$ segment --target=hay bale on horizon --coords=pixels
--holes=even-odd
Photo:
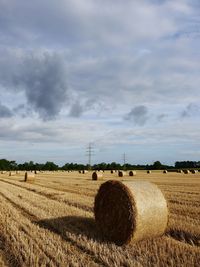
[[[189,174],[191,172],[188,170],[183,170],[184,174]]]
[[[99,231],[102,235],[105,238],[109,241],[113,242],[118,245],[123,245],[128,243],[131,241],[137,241],[158,236],[163,235],[166,229],[168,221],[168,211],[166,199],[159,188],[154,184],[144,181],[138,181],[122,183],[122,182],[114,180],[109,180],[101,185],[95,198],[94,210],[95,220]]]
[[[10,171],[9,174],[9,176],[13,176],[16,175],[16,172]]]
[[[35,173],[29,172],[25,172],[25,179],[24,180],[25,182],[30,181],[34,181],[35,179]]]
[[[98,180],[98,179],[103,177],[103,173],[99,172],[93,172],[92,176],[92,180]]]
[[[82,174],[85,174],[89,172],[86,170],[82,170]]]
[[[183,173],[183,170],[177,170],[177,173]]]
[[[118,176],[121,177],[126,176],[127,175],[125,171],[118,171]]]
[[[164,170],[163,173],[166,174],[169,172],[166,170]]]
[[[195,174],[199,172],[196,170],[193,170],[189,171],[193,174]]]
[[[136,171],[129,171],[129,176],[135,176],[136,175]]]
[[[109,172],[112,174],[115,172],[112,170]]]
[[[151,170],[147,170],[147,174],[151,174],[153,172]]]

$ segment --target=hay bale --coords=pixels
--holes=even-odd
[[[166,174],[169,172],[166,170],[164,170],[163,173]]]
[[[1,174],[5,174],[7,172],[5,171],[1,171]]]
[[[11,172],[10,170],[9,175],[9,176],[13,176],[17,174],[15,172]]]
[[[82,174],[85,174],[89,172],[86,170],[82,170]]]
[[[125,171],[118,171],[118,176],[121,177],[126,176],[127,175]]]
[[[183,173],[183,171],[181,170],[177,170],[177,173]]]
[[[124,183],[114,180],[109,180],[101,185],[95,198],[94,211],[96,224],[98,229],[104,238],[119,245],[127,244],[131,241],[137,241],[161,235],[165,232],[168,221],[168,212],[167,203],[161,191],[156,185],[149,182],[140,181],[128,182]]]
[[[194,174],[198,173],[198,171],[196,170],[191,170],[191,173]]]
[[[191,172],[188,170],[183,170],[184,174],[189,174]]]
[[[103,177],[103,173],[97,172],[93,172],[92,176],[92,180],[98,180],[98,179]]]
[[[136,175],[136,171],[129,171],[129,176],[135,176]]]
[[[34,181],[35,179],[35,174],[31,172],[25,172],[25,179],[24,180],[25,182],[30,181]]]
[[[151,170],[147,170],[147,174],[151,174],[152,173]]]
[[[115,172],[112,170],[109,172],[112,174]]]

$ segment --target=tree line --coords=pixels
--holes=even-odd
[[[102,162],[102,163],[92,165],[92,166],[82,164],[74,163],[67,163],[62,166],[59,166],[53,162],[48,161],[45,163],[35,163],[32,161],[22,163],[24,164],[19,164],[15,161],[11,161],[4,159],[0,159],[0,170],[28,170],[26,171],[33,170],[48,170],[52,171],[61,170],[81,170],[85,169],[100,170],[118,170],[120,169],[129,170],[133,169],[138,170],[136,169],[145,170],[152,170],[167,169],[171,170],[175,169],[194,168],[200,168],[200,162],[192,161],[177,161],[174,166],[165,165],[160,162],[161,161],[156,161],[151,165],[137,165],[126,163],[128,164],[123,165],[115,162],[109,163]]]

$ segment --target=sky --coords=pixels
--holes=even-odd
[[[167,164],[172,164],[176,161],[187,160],[200,160],[200,11],[200,0],[42,0],[29,1],[25,0],[0,0],[0,157],[19,162],[29,161],[40,162],[53,161],[60,165],[69,162],[87,163],[86,148],[91,142],[95,152],[92,158],[92,163],[103,162],[123,162],[123,153],[126,153],[127,162],[134,164],[150,164],[157,160]]]

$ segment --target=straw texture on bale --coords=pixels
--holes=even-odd
[[[92,180],[98,180],[98,179],[103,177],[103,173],[99,172],[93,172],[92,176]]]
[[[118,174],[119,178],[120,177],[126,176],[126,172],[124,171],[119,171]]]
[[[147,174],[151,174],[151,170],[147,170]]]
[[[135,176],[136,175],[136,171],[129,171],[129,176]]]
[[[94,210],[97,227],[102,236],[106,239],[119,245],[127,244],[131,241],[137,241],[161,235],[165,232],[168,221],[168,210],[165,198],[159,188],[155,185],[149,182],[138,181],[122,183],[122,182],[114,180],[109,180],[101,185],[95,198]]]
[[[31,172],[26,172],[25,175],[25,179],[24,180],[25,182],[30,181],[34,181],[35,179],[35,174]]]

